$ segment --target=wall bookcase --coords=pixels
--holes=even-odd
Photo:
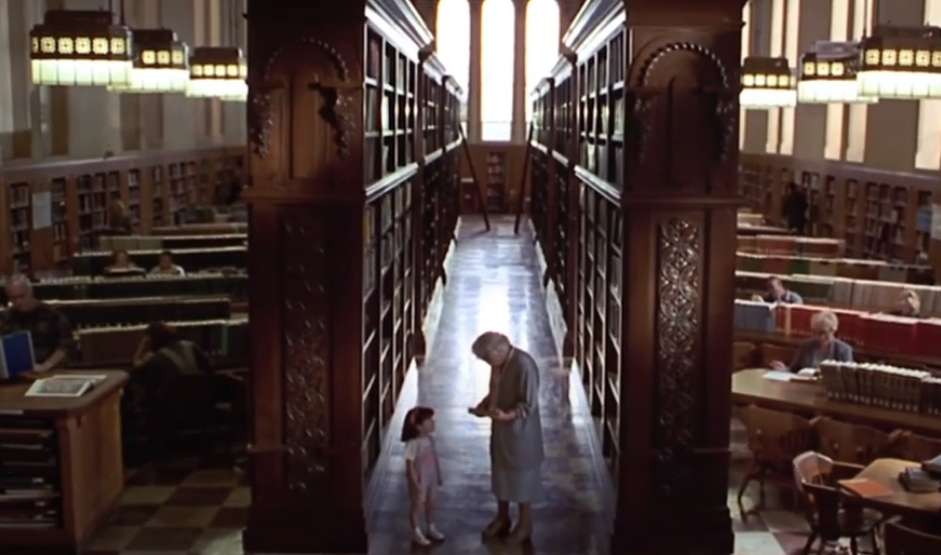
[[[443,272],[443,263],[456,226],[459,192],[457,124],[460,111],[460,90],[447,79],[440,63],[432,56],[410,57],[408,50],[382,34],[379,29],[367,23],[364,84],[363,171],[366,196],[363,219],[363,333],[361,378],[362,390],[362,471],[367,477],[375,465],[384,444],[409,366],[420,345],[416,345],[427,308]]]
[[[785,156],[742,152],[740,158],[740,192],[774,224],[783,224],[782,207],[790,183],[794,182],[806,189],[809,201],[809,233],[815,236],[845,239],[848,257],[879,259],[904,263],[926,263],[928,258],[931,223],[931,207],[937,186],[935,177],[925,174],[910,174],[879,170],[855,164],[826,161],[807,161]]]
[[[36,272],[57,271],[67,266],[71,255],[94,248],[98,234],[109,226],[107,209],[112,194],[117,194],[129,209],[138,231],[146,234],[151,228],[171,221],[174,214],[179,218],[189,209],[199,204],[212,201],[217,191],[206,191],[212,198],[202,198],[197,195],[196,185],[201,178],[215,186],[243,176],[244,149],[240,147],[223,147],[176,152],[159,152],[114,157],[106,160],[55,162],[4,166],[0,171],[0,184],[7,192],[0,196],[0,221],[11,231],[0,239],[0,273],[6,275],[26,269]],[[172,196],[174,186],[182,187],[184,193],[176,197],[180,203],[172,210],[164,200]],[[44,222],[34,222],[34,207],[37,211],[48,210]],[[179,174],[179,186],[162,177]],[[196,175],[196,168],[204,168],[204,174]],[[43,206],[33,206],[38,200]]]

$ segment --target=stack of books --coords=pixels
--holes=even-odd
[[[820,364],[821,383],[830,399],[910,412],[921,412],[931,414],[941,414],[941,381],[925,371],[884,364],[850,363],[827,360]]]
[[[933,493],[941,490],[941,481],[934,475],[921,468],[915,467],[909,467],[900,473],[898,477],[900,484],[908,491],[914,493]]]

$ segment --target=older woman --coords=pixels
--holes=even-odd
[[[531,355],[514,347],[505,335],[495,332],[485,332],[473,342],[472,351],[477,357],[491,366],[491,377],[489,393],[471,412],[476,415],[493,419],[490,444],[492,491],[498,502],[497,516],[484,531],[485,538],[510,534],[506,539],[512,543],[523,543],[530,540],[532,533],[532,502],[541,485],[541,465],[545,457],[538,401],[539,381],[538,366]],[[511,532],[510,502],[519,504],[519,523]]]
[[[901,292],[895,308],[887,313],[892,315],[916,318],[920,317],[920,313],[921,303],[919,295],[912,289],[905,289]]]
[[[838,318],[832,311],[824,310],[813,315],[811,322],[811,329],[813,337],[802,342],[799,346],[789,366],[779,361],[773,362],[771,366],[776,370],[788,370],[795,373],[806,368],[816,368],[825,360],[834,360],[840,362],[853,362],[853,349],[849,344],[835,337],[839,324]]]

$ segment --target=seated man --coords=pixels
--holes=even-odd
[[[6,288],[9,304],[8,309],[0,315],[0,334],[5,335],[21,331],[27,331],[31,333],[36,365],[33,372],[42,373],[64,366],[74,343],[71,327],[67,319],[57,310],[35,298],[31,282],[24,276],[16,276],[8,284]]]
[[[105,275],[112,275],[139,274],[144,271],[132,261],[129,254],[126,250],[116,250],[112,252],[112,259],[111,264],[104,269]]]
[[[181,266],[174,264],[171,251],[165,250],[160,253],[157,267],[156,266],[150,270],[150,274],[154,275],[173,276],[184,276],[185,272]]]
[[[786,288],[780,278],[775,275],[767,279],[767,293],[764,295],[755,295],[753,298],[754,301],[760,301],[770,303],[797,304],[803,304],[803,300],[800,295]]]
[[[901,316],[913,318],[919,318],[921,305],[920,297],[914,290],[906,288],[901,292],[895,308],[887,313],[890,315]]]
[[[830,360],[841,362],[853,362],[853,349],[849,344],[835,337],[839,322],[837,316],[829,310],[824,310],[813,315],[811,319],[811,329],[813,337],[801,342],[790,364],[786,365],[780,361],[772,362],[771,367],[775,370],[796,373],[808,368],[818,368],[823,361]]]

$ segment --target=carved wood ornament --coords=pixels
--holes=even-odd
[[[283,328],[285,433],[287,484],[290,489],[301,492],[309,491],[326,477],[329,444],[330,380],[328,369],[329,351],[328,323],[330,318],[327,283],[328,260],[326,251],[327,235],[326,215],[315,213],[319,209],[305,208],[286,211],[281,221],[285,266],[283,270],[282,297]]]
[[[725,65],[714,51],[704,46],[690,42],[672,42],[658,49],[649,57],[640,70],[637,85],[628,90],[628,102],[633,106],[628,115],[628,128],[631,134],[632,150],[635,161],[644,162],[648,153],[650,133],[653,125],[653,117],[657,99],[664,91],[650,88],[650,82],[656,68],[664,59],[673,54],[683,52],[692,53],[707,61],[714,70],[720,83],[720,89],[712,91],[706,90],[700,92],[711,95],[714,100],[713,117],[717,141],[716,162],[721,163],[728,159],[738,123],[738,106],[737,102],[738,88],[732,85],[732,79]]]
[[[287,42],[273,51],[264,64],[260,80],[251,82],[250,87],[248,134],[252,152],[262,159],[266,157],[269,151],[270,134],[274,125],[272,93],[276,90],[283,88],[283,84],[273,83],[273,70],[276,64],[289,48],[299,45],[304,45],[312,47],[326,55],[332,64],[333,76],[326,79],[318,79],[308,85],[310,89],[320,93],[325,103],[318,113],[333,131],[337,154],[343,157],[349,156],[350,136],[355,130],[356,122],[353,112],[354,100],[350,94],[360,89],[360,85],[351,81],[349,67],[346,61],[336,48],[321,40],[308,37],[302,37]]]
[[[658,476],[656,482],[665,495],[680,495],[685,491],[689,491],[695,476],[691,467],[678,460],[695,448],[699,435],[700,417],[697,404],[696,373],[702,360],[700,307],[702,286],[701,267],[701,231],[698,225],[686,219],[674,218],[658,225],[657,232],[659,267],[657,281],[658,301],[656,322],[657,334],[657,370],[656,403],[657,424],[654,431]]]

